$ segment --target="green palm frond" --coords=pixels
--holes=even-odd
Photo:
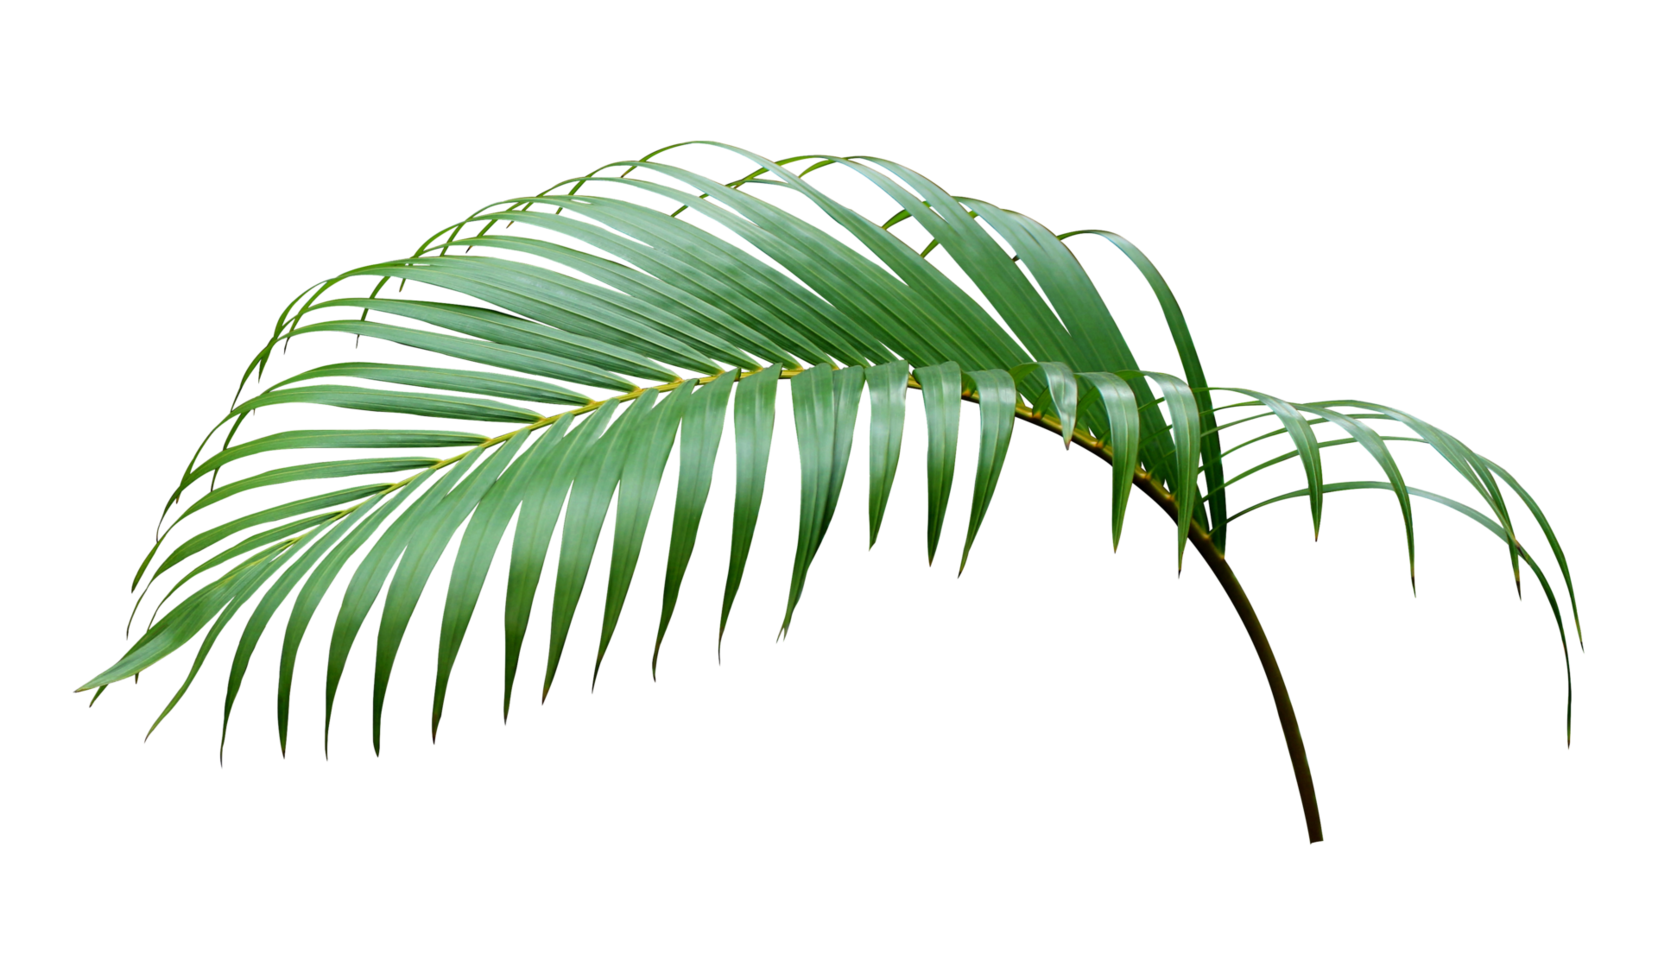
[[[186,465],[133,587],[173,580],[128,653],[80,689],[102,689],[151,666],[207,631],[166,717],[235,616],[252,603],[231,657],[222,734],[251,659],[281,606],[292,602],[278,654],[278,730],[284,752],[295,659],[325,592],[344,590],[328,643],[326,719],[361,627],[382,602],[374,658],[373,741],[379,751],[382,704],[410,621],[443,555],[459,534],[442,608],[431,722],[436,736],[452,671],[496,555],[506,548],[503,716],[509,711],[533,600],[551,563],[552,624],[541,694],[553,683],[606,521],[614,522],[594,683],[635,581],[642,546],[674,446],[679,458],[653,673],[694,551],[729,416],[737,487],[719,631],[723,633],[742,583],[770,466],[779,382],[787,381],[800,466],[799,523],[782,631],[787,631],[842,494],[867,386],[869,543],[877,540],[899,460],[909,388],[920,390],[926,434],[927,551],[934,559],[955,480],[963,401],[976,402],[979,434],[962,568],[996,490],[1016,418],[1046,428],[1114,465],[1111,499],[1079,505],[1116,547],[1132,487],[1154,500],[1175,522],[1177,563],[1196,550],[1232,597],[1270,680],[1314,841],[1321,836],[1312,784],[1290,702],[1265,635],[1225,557],[1230,524],[1269,503],[1307,496],[1316,538],[1326,494],[1366,488],[1394,494],[1414,586],[1413,497],[1450,506],[1493,532],[1509,552],[1517,587],[1521,561],[1538,577],[1565,645],[1563,614],[1547,575],[1518,539],[1511,491],[1545,536],[1578,622],[1566,559],[1542,511],[1510,473],[1419,417],[1364,400],[1297,403],[1245,387],[1211,386],[1178,303],[1157,268],[1126,238],[1096,229],[1057,235],[1027,216],[949,193],[914,171],[882,158],[809,156],[772,161],[724,144],[698,144],[736,157],[744,176],[723,182],[668,162],[679,145],[482,209],[431,237],[411,257],[361,266],[306,290],[287,307],[245,372],[234,403]],[[1179,371],[1144,370],[1067,238],[1102,237],[1129,258],[1159,302]],[[276,355],[326,333],[365,339],[386,357],[325,364],[265,385]],[[1479,508],[1409,485],[1389,443],[1426,443],[1470,486]],[[1386,479],[1325,483],[1325,455],[1357,444]],[[1231,509],[1255,475],[1297,463],[1306,486]],[[344,414],[339,428],[252,429],[295,408]],[[876,205],[855,209],[822,190],[835,179]],[[1268,458],[1228,476],[1229,456],[1247,448]],[[397,427],[370,428],[377,412]]]

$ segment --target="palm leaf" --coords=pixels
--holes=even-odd
[[[1361,399],[1299,403],[1250,388],[1210,386],[1186,321],[1163,274],[1125,237],[1097,230],[1057,235],[1024,214],[948,193],[918,172],[882,158],[814,156],[773,160],[717,143],[734,157],[741,175],[725,182],[670,163],[666,150],[616,163],[534,195],[496,202],[439,231],[408,257],[359,266],[303,292],[284,311],[243,374],[232,409],[210,431],[167,498],[154,547],[140,564],[133,588],[169,580],[142,635],[83,691],[137,675],[207,631],[168,713],[189,688],[222,631],[256,597],[231,661],[223,733],[263,633],[291,597],[277,677],[278,734],[285,752],[294,663],[325,593],[345,576],[326,661],[324,746],[339,682],[370,611],[382,605],[374,663],[373,746],[380,751],[382,707],[414,613],[455,538],[438,639],[431,733],[436,736],[450,679],[495,557],[513,528],[506,564],[503,714],[508,712],[530,615],[559,529],[542,697],[554,680],[605,524],[615,525],[593,681],[622,620],[669,457],[680,449],[671,535],[652,665],[653,674],[696,547],[729,413],[737,484],[719,635],[733,612],[765,494],[779,382],[788,381],[801,475],[796,547],[782,629],[788,631],[843,490],[868,385],[869,542],[875,544],[899,463],[907,390],[920,389],[926,430],[927,560],[936,557],[953,486],[962,401],[978,403],[978,449],[962,566],[984,525],[1017,419],[1048,429],[1114,466],[1111,499],[1074,504],[1116,547],[1134,487],[1174,519],[1177,567],[1192,547],[1225,587],[1268,675],[1314,841],[1322,835],[1306,754],[1277,662],[1224,551],[1229,524],[1270,502],[1308,496],[1316,537],[1328,492],[1390,489],[1399,505],[1414,584],[1413,496],[1446,504],[1486,527],[1541,580],[1564,643],[1564,623],[1546,574],[1523,545],[1501,485],[1517,493],[1547,541],[1578,617],[1565,555],[1541,508],[1509,472],[1417,416]],[[1144,369],[1067,238],[1081,233],[1102,236],[1130,259],[1158,301],[1180,360],[1178,372]],[[1425,442],[1471,487],[1479,507],[1408,485],[1388,442]],[[266,385],[267,370],[333,334],[384,347],[384,355],[310,366]],[[1227,502],[1289,460],[1299,460],[1307,486],[1230,511]],[[1386,480],[1324,482],[1327,454],[1349,444],[1364,449]],[[843,203],[825,188],[848,178],[898,210],[883,221]],[[255,430],[297,409],[341,417],[337,428]],[[1240,450],[1266,456],[1228,478],[1224,468]],[[423,427],[423,418],[468,423],[480,433]],[[1212,393],[1224,389],[1248,400],[1216,407]],[[365,412],[390,421],[364,429]],[[344,485],[371,473],[385,482]]]

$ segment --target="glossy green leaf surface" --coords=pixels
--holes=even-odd
[[[731,548],[721,611],[720,632],[722,638],[745,570],[762,501],[775,421],[775,398],[781,367],[775,365],[738,382],[734,401],[735,469],[736,484]]]
[[[1229,525],[1264,504],[1306,496],[1316,538],[1330,491],[1391,489],[1400,509],[1414,584],[1413,497],[1443,503],[1499,536],[1517,585],[1522,561],[1535,572],[1565,640],[1557,593],[1524,542],[1539,531],[1548,545],[1582,637],[1564,546],[1540,504],[1509,471],[1421,417],[1362,398],[1298,402],[1250,387],[1212,385],[1198,356],[1193,327],[1161,271],[1126,237],[1097,229],[1056,234],[1034,218],[976,197],[957,197],[922,172],[880,157],[817,155],[772,159],[721,143],[682,145],[731,164],[728,175],[685,167],[679,145],[608,165],[542,191],[493,202],[444,226],[404,257],[375,257],[303,291],[259,338],[225,416],[204,403],[200,420],[212,425],[164,497],[161,522],[133,581],[145,630],[81,690],[101,690],[198,642],[163,718],[194,684],[223,631],[245,621],[229,663],[220,745],[261,643],[287,606],[276,667],[277,734],[285,753],[294,675],[318,611],[338,595],[323,666],[324,750],[340,683],[363,628],[378,613],[370,706],[375,751],[395,740],[381,728],[396,662],[428,647],[411,623],[428,591],[443,590],[430,723],[434,739],[462,650],[492,574],[505,578],[502,713],[506,716],[536,603],[549,617],[544,699],[569,643],[595,643],[594,683],[605,659],[644,663],[624,617],[645,615],[632,595],[671,464],[674,490],[660,610],[649,662],[654,677],[669,626],[704,566],[693,566],[709,502],[729,491],[733,516],[717,633],[675,632],[684,656],[718,653],[755,546],[782,386],[786,383],[801,489],[782,631],[836,585],[804,585],[831,530],[859,438],[867,439],[869,547],[875,546],[897,481],[910,388],[921,391],[928,562],[936,557],[954,480],[963,402],[976,402],[978,445],[959,574],[985,525],[1021,418],[1111,463],[1110,488],[1056,489],[1077,543],[1091,548],[1108,525],[1116,549],[1136,487],[1175,523],[1177,569],[1195,547],[1231,597],[1267,672],[1314,836],[1318,833],[1306,761],[1270,648],[1230,569]],[[1135,266],[1134,290],[1149,288],[1179,367],[1139,360],[1086,259],[1102,238]],[[1404,467],[1428,446],[1471,490],[1470,504],[1406,484]],[[596,638],[573,626],[605,526],[613,527]],[[1380,470],[1383,480],[1325,482],[1344,454]],[[1299,464],[1303,490],[1249,498]],[[1046,499],[1000,520],[1052,512]],[[1214,391],[1236,392],[1246,400],[1216,407]]]
[[[738,374],[733,369],[722,374],[699,390],[686,410],[683,422],[677,493],[660,618],[652,660],[653,678],[664,637],[676,606],[680,588],[691,558],[707,499],[712,486],[713,473],[732,389]]]
[[[970,517],[958,575],[963,570],[1001,473],[1012,436],[1017,394],[1012,377],[1006,371],[988,370],[969,373],[969,377],[977,396],[980,431],[979,448]]]
[[[901,361],[880,364],[868,370],[867,379],[870,393],[869,452],[869,545],[873,548],[881,526],[896,475],[902,441],[908,380],[908,365]]]
[[[928,433],[927,469],[928,518],[927,531],[927,552],[929,565],[935,556],[953,481],[960,414],[961,376],[958,366],[952,362],[920,368],[914,373],[922,389]]]

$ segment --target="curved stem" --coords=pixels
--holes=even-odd
[[[1188,527],[1187,540],[1202,557],[1231,601],[1255,648],[1272,694],[1297,783],[1310,843],[1321,842],[1323,837],[1315,790],[1304,746],[1288,691],[1265,632],[1247,596],[1223,553],[1205,530],[1194,521]],[[1143,470],[1136,467],[1134,474],[1134,484],[1158,503],[1172,519],[1179,519],[1176,500]],[[1078,431],[1072,441],[1115,466],[1110,446]],[[1019,406],[1016,410],[1017,417],[1056,433],[1061,432],[1058,420]],[[964,399],[977,402],[976,396],[964,394]]]
[[[1231,601],[1254,645],[1271,690],[1294,771],[1310,843],[1321,842],[1323,837],[1315,790],[1304,746],[1288,691],[1268,640],[1247,596],[1225,557],[1209,540],[1206,545],[1194,543]]]

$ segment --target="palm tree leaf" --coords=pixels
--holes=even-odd
[[[716,370],[709,358],[719,347],[703,343],[702,339],[671,335],[662,326],[628,308],[632,304],[607,300],[590,292],[582,281],[528,264],[481,256],[451,257],[428,256],[353,270],[354,275],[392,276],[455,290],[524,317],[539,320],[592,339],[640,350],[645,356],[681,367],[701,371]]]
[[[510,712],[511,697],[534,596],[541,578],[548,549],[565,500],[583,460],[604,432],[620,402],[609,400],[562,439],[552,430],[537,443],[522,479],[526,487],[509,562],[504,617],[505,626],[503,718]]]
[[[953,480],[960,412],[961,375],[958,366],[953,362],[919,368],[915,375],[922,388],[928,432],[927,473],[928,499],[928,561],[930,566],[935,555]]]
[[[901,360],[870,367],[866,374],[870,392],[869,451],[869,546],[873,548],[886,510],[899,460],[904,421],[905,401],[909,379],[909,366]]]
[[[440,632],[432,717],[433,739],[441,719],[450,676],[495,554],[508,525],[522,503],[529,488],[526,474],[536,467],[543,454],[562,439],[574,417],[566,414],[540,433],[531,451],[521,452],[481,498],[467,525],[452,568]],[[511,670],[506,681],[506,699],[510,702]]]
[[[802,342],[796,329],[766,327],[766,315],[756,301],[756,295],[772,298],[778,284],[735,260],[717,268],[748,281],[738,304],[720,296],[717,279],[708,274],[708,261],[684,260],[588,220],[548,211],[522,211],[519,224],[569,239],[608,257],[596,260],[593,253],[557,242],[541,242],[556,248],[543,259],[627,294],[670,305],[684,319],[741,350],[750,350],[771,361],[794,361],[793,355],[770,336],[779,331],[797,345]],[[479,235],[479,239],[492,240],[495,235]],[[813,348],[817,360],[828,360]],[[794,306],[784,299],[783,308]],[[530,201],[545,201],[544,196]]]
[[[505,398],[512,398],[557,405],[581,405],[590,400],[586,396],[566,388],[529,379],[487,372],[446,368],[366,362],[343,362],[316,368],[286,379],[270,389],[274,391],[299,381],[327,377],[352,377],[392,384]]]
[[[333,320],[305,325],[283,335],[284,340],[320,333],[344,333],[386,341],[479,364],[580,384],[624,392],[635,387],[631,381],[606,369],[579,361],[489,341],[455,336],[367,320]],[[532,399],[554,404],[581,405],[588,400],[586,396],[558,386],[549,386],[550,392],[537,386]],[[659,368],[649,374],[673,376],[671,372]],[[485,374],[481,380],[496,380],[503,376]]]
[[[261,407],[289,403],[306,403],[365,411],[494,422],[533,422],[542,418],[538,413],[492,400],[388,391],[339,385],[316,385],[298,388],[270,390],[235,407],[230,415],[244,415]]]
[[[765,369],[738,382],[734,405],[735,471],[736,487],[730,555],[722,603],[719,636],[722,640],[736,595],[741,583],[756,526],[763,493],[773,435],[776,387],[780,376],[780,364]]]
[[[857,427],[857,413],[864,397],[864,370],[855,365],[833,371],[828,364],[810,367],[789,381],[789,402],[794,414],[794,445],[801,464],[801,516],[794,541],[794,563],[789,572],[789,591],[783,606],[783,622],[778,628],[778,644],[788,642],[790,626],[806,586],[806,578],[830,528],[852,458],[852,436]]]
[[[1582,641],[1582,632],[1579,620],[1575,592],[1566,558],[1553,530],[1541,508],[1527,491],[1505,469],[1485,458],[1480,458],[1488,468],[1511,487],[1524,503],[1544,534],[1559,567],[1568,592],[1576,631],[1581,647]]]
[[[1436,427],[1406,413],[1368,401],[1347,400],[1317,403],[1334,407],[1357,407],[1382,414],[1409,427],[1434,448],[1474,488],[1497,515],[1508,540],[1513,575],[1517,591],[1520,587],[1518,542],[1496,478],[1485,465],[1483,458],[1467,449],[1462,443]]]
[[[432,457],[380,457],[374,458],[323,461],[278,468],[221,486],[201,497],[182,512],[175,524],[206,508],[243,492],[292,482],[395,473],[427,469],[443,461]]]
[[[1561,609],[1546,576],[1526,549],[1519,547],[1520,558],[1530,567],[1542,588],[1549,603],[1562,644],[1567,679],[1566,730],[1567,743],[1570,744],[1572,719],[1572,688],[1569,643],[1565,634]],[[1500,523],[1459,501],[1413,487],[1406,487],[1408,494],[1441,504],[1468,517],[1495,535],[1507,545],[1512,541],[1512,536]],[[1377,481],[1348,481],[1324,485],[1321,489],[1326,493],[1360,489],[1393,489],[1393,484]],[[1235,513],[1230,517],[1233,522],[1250,512],[1281,501],[1308,495],[1309,490],[1303,489],[1279,495],[1257,503]]]
[[[452,536],[473,513],[486,493],[493,488],[530,433],[523,429],[495,450],[431,508],[423,522],[411,529],[409,541],[388,587],[377,638],[373,718],[373,739],[377,752],[380,744],[380,726],[386,689],[408,623],[430,576]]]
[[[267,508],[224,523],[194,535],[176,548],[156,567],[155,576],[159,576],[177,564],[224,539],[247,529],[351,502],[384,490],[389,484],[371,484],[338,491],[320,494]],[[141,567],[133,585],[143,576],[144,568]],[[151,552],[152,556],[161,545],[159,540]]]
[[[1364,422],[1326,407],[1312,404],[1293,404],[1294,409],[1320,416],[1344,429],[1368,452],[1384,472],[1400,506],[1406,538],[1410,577],[1413,593],[1415,592],[1414,527],[1408,489],[1396,461],[1378,433]]]
[[[622,470],[619,482],[613,548],[601,636],[594,671],[594,682],[616,626],[636,568],[640,551],[664,470],[683,416],[696,389],[694,384],[682,384],[650,412],[647,432],[636,439]]]
[[[454,241],[453,245],[470,245],[517,250],[559,262],[625,295],[636,304],[634,310],[675,332],[713,341],[715,351],[724,350],[734,362],[745,368],[758,370],[759,364],[734,351],[749,351],[768,360],[783,360],[787,353],[763,333],[726,314],[719,306],[703,301],[686,291],[614,261],[542,240],[495,234]],[[519,212],[524,218],[541,217],[537,212]]]
[[[964,568],[997,487],[1018,417],[1113,463],[1109,509],[1113,549],[1121,541],[1130,487],[1138,487],[1176,522],[1177,566],[1194,546],[1233,600],[1268,675],[1314,839],[1321,834],[1304,752],[1275,659],[1224,553],[1233,496],[1247,479],[1296,458],[1306,479],[1305,494],[1317,537],[1327,491],[1389,487],[1400,504],[1414,584],[1413,494],[1459,508],[1505,539],[1517,584],[1521,560],[1536,571],[1565,636],[1553,588],[1520,542],[1501,484],[1517,493],[1546,536],[1579,618],[1564,551],[1540,507],[1508,472],[1418,417],[1365,400],[1294,403],[1247,387],[1211,388],[1179,304],[1151,260],[1119,234],[1095,230],[1056,235],[1032,218],[976,198],[956,197],[916,171],[880,157],[804,156],[775,161],[723,144],[699,143],[735,154],[746,174],[726,183],[669,162],[672,147],[605,167],[536,195],[499,200],[440,230],[408,258],[364,264],[308,288],[286,307],[244,373],[231,409],[202,440],[165,503],[155,540],[134,578],[135,616],[160,578],[168,579],[142,636],[85,690],[138,673],[207,631],[168,713],[189,688],[221,632],[254,603],[230,664],[220,742],[259,639],[292,596],[277,675],[278,736],[285,752],[292,679],[301,642],[325,594],[349,566],[327,651],[324,749],[340,680],[362,625],[385,593],[376,643],[372,741],[379,751],[385,697],[414,612],[451,541],[459,534],[439,631],[431,727],[435,738],[451,676],[497,551],[516,522],[505,575],[503,717],[509,712],[520,654],[555,532],[560,531],[543,698],[562,658],[612,500],[617,510],[593,679],[616,637],[669,457],[679,444],[677,488],[652,673],[695,549],[729,406],[734,431],[736,488],[717,651],[743,579],[766,487],[779,381],[789,380],[801,469],[801,504],[783,630],[788,631],[845,485],[864,384],[870,385],[868,535],[873,547],[895,482],[908,388],[920,388],[927,431],[927,560],[935,559],[953,481],[962,401],[978,402],[980,441],[960,567]],[[1142,369],[1097,286],[1065,241],[1078,233],[1102,236],[1127,256],[1156,296],[1180,360],[1180,374]],[[252,394],[275,357],[322,333],[421,351],[437,362],[417,365],[381,357],[308,366]],[[260,421],[290,405],[475,422],[483,433],[390,426],[258,432]],[[1387,442],[1426,441],[1474,488],[1487,513],[1408,486]],[[1324,483],[1323,450],[1358,443],[1386,475],[1386,482]],[[321,455],[219,484],[225,467],[286,449]],[[817,185],[852,178],[892,216],[882,224]],[[1223,457],[1259,444],[1267,457],[1228,479]],[[389,482],[297,492],[298,487],[374,474]],[[349,450],[431,453],[452,448],[455,454],[337,458]],[[900,236],[910,219],[931,239],[918,249]],[[1213,390],[1236,391],[1250,400],[1216,408]],[[1280,427],[1257,436],[1235,427],[1270,418]],[[1313,425],[1337,426],[1344,437],[1318,441]],[[1370,423],[1405,426],[1408,436],[1378,432]],[[1289,453],[1266,442],[1286,436]]]
[[[291,701],[291,683],[298,650],[304,634],[326,591],[355,552],[370,539],[377,528],[437,471],[427,468],[387,497],[382,497],[357,511],[364,517],[346,532],[319,562],[296,596],[284,635],[277,695],[279,733],[285,747],[288,710]]]
[[[1267,460],[1228,478],[1225,487],[1230,488],[1248,477],[1293,459],[1304,459],[1299,447]],[[1309,447],[1320,452],[1325,449],[1357,443],[1356,438],[1339,438],[1313,442]],[[1415,437],[1379,435],[1376,437],[1384,442],[1413,442],[1426,444],[1426,441]],[[1320,489],[1317,493],[1321,498],[1322,494]]]
[[[993,369],[968,374],[977,394],[981,427],[978,460],[969,523],[958,574],[963,570],[1004,464],[1013,428],[1017,395],[1012,376],[1004,371]]]
[[[652,657],[653,680],[662,642],[676,606],[680,588],[692,554],[709,492],[731,391],[739,373],[735,369],[723,373],[700,389],[686,410],[682,425],[678,485],[659,625]]]
[[[221,612],[196,647],[196,657],[175,690],[144,733],[144,745],[148,745],[158,729],[194,686],[224,631],[235,618],[234,612]],[[310,564],[309,555],[295,555],[299,560],[290,560],[277,578],[277,584],[284,585],[290,580],[296,584],[302,580]],[[273,614],[293,590],[293,586],[276,593],[281,597],[267,603],[263,596],[248,619],[251,623],[268,609]],[[246,663],[239,644],[236,649],[240,656],[230,664],[230,684],[225,691],[225,700],[234,702],[235,690],[240,690],[240,678],[237,674],[237,660]],[[334,527],[318,527],[312,531],[312,539],[328,534]],[[224,769],[224,734],[219,739],[219,768]],[[225,728],[229,728],[229,709],[225,713]],[[267,593],[275,591],[274,586]]]
[[[1173,440],[1176,463],[1174,478],[1170,485],[1177,504],[1177,568],[1181,567],[1188,538],[1187,528],[1196,515],[1197,501],[1197,480],[1201,450],[1201,412],[1192,389],[1180,378],[1160,372],[1133,372],[1156,381],[1162,391],[1170,414],[1169,430]]]
[[[1216,536],[1216,546],[1224,552],[1226,515],[1221,445],[1217,435],[1210,432],[1215,426],[1209,383],[1181,308],[1161,273],[1142,251],[1121,235],[1100,229],[1087,229],[1056,236],[1061,240],[1079,234],[1097,235],[1109,241],[1128,257],[1153,291],[1158,301],[1182,365],[1182,370],[1198,407],[1200,428],[1204,432],[1201,453],[1208,493],[1208,517],[1206,524]]]
[[[517,220],[537,224],[592,245],[736,318],[797,357],[820,362],[836,357],[847,361],[853,348],[844,331],[850,322],[839,310],[779,271],[705,230],[628,202],[559,197],[558,205],[592,220],[580,222],[564,215],[522,210]]]
[[[1285,433],[1290,437],[1295,447],[1295,455],[1301,459],[1308,482],[1310,508],[1315,542],[1318,536],[1322,512],[1322,462],[1319,452],[1320,445],[1305,417],[1287,402],[1254,390],[1238,388],[1212,389],[1227,390],[1246,395],[1268,408],[1283,424]],[[1223,488],[1240,477],[1236,477],[1217,488],[1211,486],[1210,495],[1223,492]]]
[[[373,510],[374,502],[370,501],[343,515],[293,561],[261,599],[245,626],[234,657],[227,686],[221,736],[221,755],[227,734],[230,711],[239,691],[242,679],[259,639],[280,605],[310,570],[358,520]],[[280,747],[285,756],[290,691],[294,662],[293,656],[283,655],[279,668],[278,725]]]
[[[231,462],[264,452],[291,450],[351,448],[360,449],[406,449],[475,446],[487,441],[484,435],[449,431],[379,429],[375,430],[293,430],[256,438],[219,452],[187,473],[170,500],[175,503],[182,492],[202,477],[218,471]]]
[[[1120,541],[1130,491],[1133,482],[1135,462],[1140,454],[1140,415],[1136,391],[1129,381],[1115,374],[1103,372],[1087,372],[1077,376],[1078,380],[1087,383],[1084,393],[1090,393],[1101,401],[1108,421],[1107,435],[1113,454],[1113,467],[1111,520],[1113,551],[1115,552]]]
[[[568,211],[632,236],[636,229],[648,240],[692,239],[676,242],[681,249],[709,249],[715,259],[735,260],[758,279],[761,275],[776,282],[776,266],[768,276],[761,269],[763,262],[726,239],[684,221],[673,219],[645,204],[592,194],[582,194],[564,207]],[[767,221],[770,204],[742,191],[732,191],[742,196],[744,211],[739,214],[714,201],[659,181],[643,181],[634,177],[609,177],[603,182],[645,193],[684,206],[782,265],[791,272],[796,272],[782,241],[755,221]],[[850,317],[813,317],[797,320],[809,345],[822,351],[822,360],[859,361],[864,356],[838,321]],[[809,277],[798,282],[844,312],[849,312],[837,289],[824,293],[824,284]],[[823,257],[849,257],[853,252],[835,238]],[[670,223],[681,235],[670,235]],[[790,213],[786,221],[800,221]],[[683,229],[695,229],[695,234],[687,234]],[[652,233],[662,229],[663,238]],[[726,187],[710,180],[715,187]]]
[[[651,413],[658,395],[653,389],[646,389],[599,439],[584,450],[575,468],[567,502],[555,581],[553,613],[548,659],[542,692],[543,701],[554,679],[606,516],[634,446],[649,439]]]
[[[676,376],[654,361],[622,347],[484,307],[388,298],[343,297],[315,303],[313,309],[350,307],[392,314],[417,320],[507,348],[542,356],[521,362],[504,362],[494,365],[601,387],[621,386],[616,390],[629,390],[611,371],[660,382],[671,382]],[[382,332],[364,334],[442,353],[449,351],[425,345],[458,339],[444,335],[375,323],[362,319],[353,321],[326,321],[299,327],[281,336],[295,336],[309,331],[330,330],[353,333],[352,324]],[[591,381],[538,369],[516,368],[514,363],[552,366],[556,371],[582,370],[599,373]],[[476,352],[486,348],[459,344],[450,350]],[[480,356],[458,355],[477,361]]]
[[[478,458],[469,454],[436,479],[428,493],[414,497],[408,507],[391,522],[386,531],[371,547],[347,584],[335,622],[330,642],[325,693],[324,744],[326,748],[335,695],[355,638],[387,579],[410,543],[439,508],[444,498]]]

